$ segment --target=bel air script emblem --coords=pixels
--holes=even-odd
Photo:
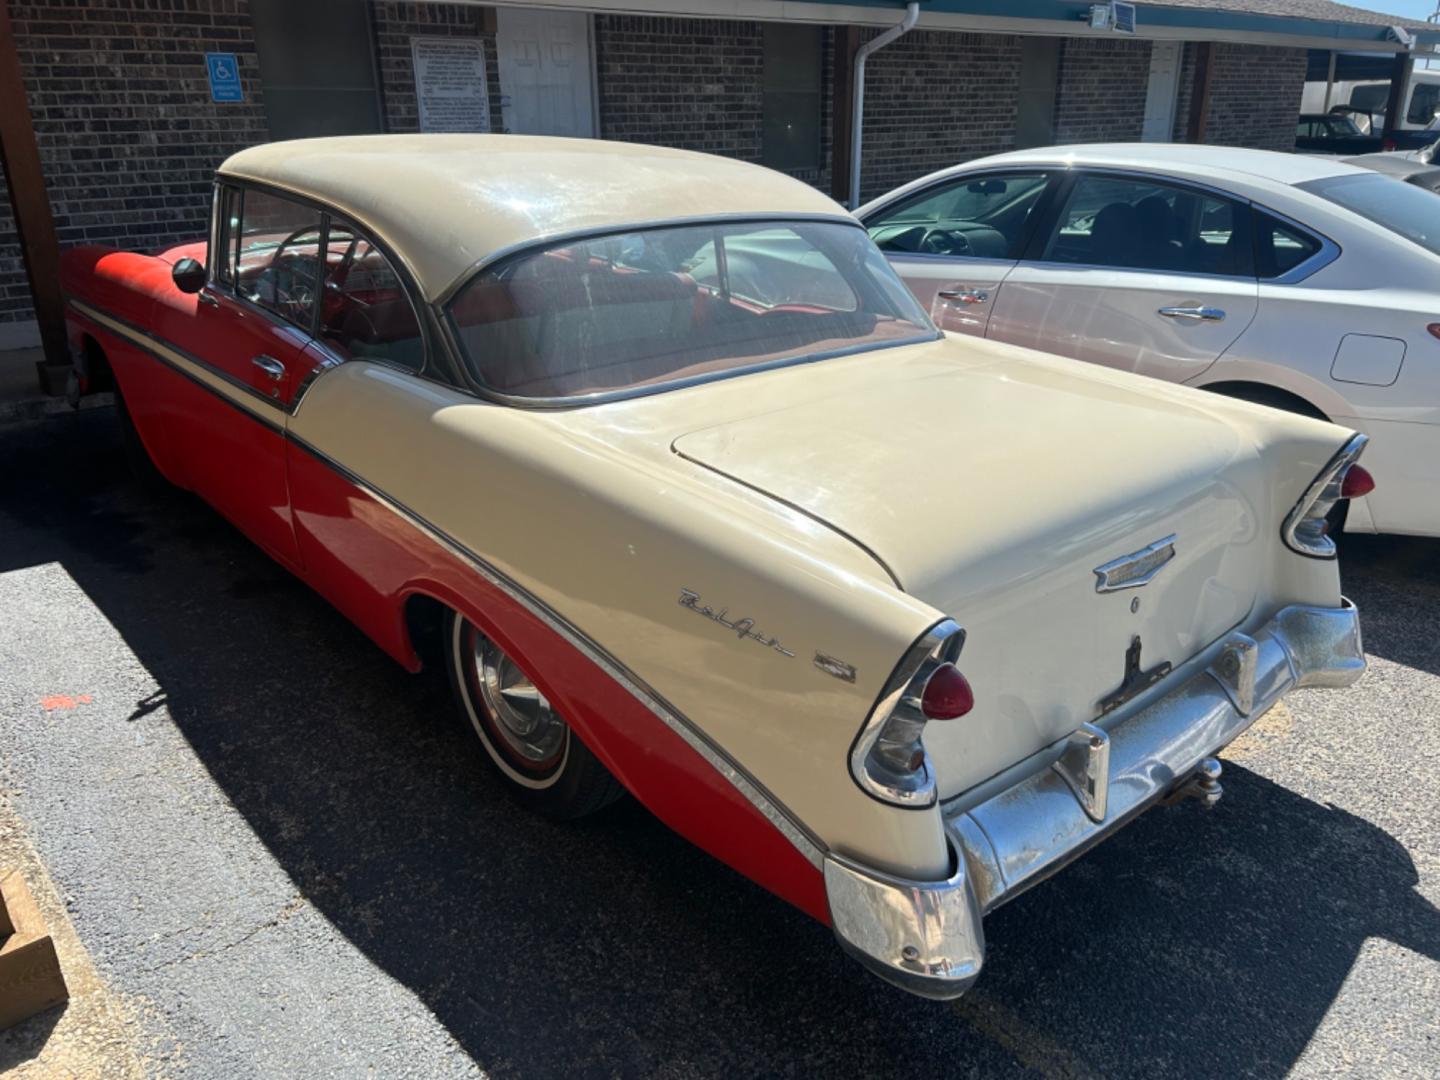
[[[1175,555],[1176,534],[1172,534],[1137,551],[1120,557],[1094,569],[1097,578],[1096,591],[1102,593],[1143,586],[1156,576]]]
[[[755,621],[749,617],[734,620],[728,619],[728,608],[722,608],[718,612],[710,606],[701,604],[699,594],[682,587],[679,600],[680,605],[735,632],[741,640],[750,639],[787,657],[794,657],[795,653],[783,647],[776,638],[766,636],[754,630]]]

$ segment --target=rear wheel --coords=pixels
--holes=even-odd
[[[575,819],[600,809],[623,794],[623,789],[540,692],[529,675],[499,645],[453,611],[447,617],[445,638],[448,675],[462,721],[478,742],[485,758],[504,779],[512,796],[527,809],[555,819]]]

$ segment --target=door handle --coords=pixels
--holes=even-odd
[[[964,288],[949,290],[940,290],[937,294],[939,298],[965,304],[976,304],[985,303],[988,299],[988,292],[975,289]]]
[[[1226,316],[1226,311],[1217,308],[1203,307],[1161,307],[1157,313],[1164,317],[1190,320],[1223,321]]]
[[[271,380],[277,382],[283,378],[286,372],[285,366],[278,360],[270,356],[262,354],[252,358],[252,364],[261,371]]]

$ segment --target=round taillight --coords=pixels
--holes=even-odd
[[[1346,472],[1342,482],[1341,491],[1341,497],[1347,499],[1358,498],[1366,495],[1375,489],[1375,482],[1369,471],[1356,463],[1350,466]]]
[[[953,664],[945,663],[937,667],[927,681],[920,699],[920,710],[927,719],[934,720],[954,719],[967,714],[974,706],[973,692],[966,678]]]
[[[1427,325],[1427,330],[1430,334],[1440,340],[1440,323],[1432,323]]]

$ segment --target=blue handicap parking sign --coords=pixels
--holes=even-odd
[[[238,102],[243,100],[243,94],[236,55],[228,53],[207,53],[206,58],[212,102]]]

